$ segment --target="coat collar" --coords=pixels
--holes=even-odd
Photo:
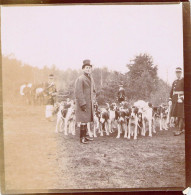
[[[85,77],[87,77],[90,81],[91,79],[91,78],[89,74],[85,73],[84,72]]]

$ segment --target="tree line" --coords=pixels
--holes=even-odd
[[[123,74],[117,71],[110,71],[107,67],[99,68],[94,68],[93,73],[93,77],[96,85],[97,97],[98,103],[102,104],[106,102],[111,102],[116,101],[118,89],[120,84],[123,84],[125,90],[127,101],[132,102],[140,99],[151,102],[156,105],[167,102],[169,96],[170,86],[166,82],[159,78],[157,74],[158,68],[154,63],[152,57],[147,54],[141,54],[136,56],[132,61],[131,59],[131,64],[127,64],[124,68],[128,68],[129,71]],[[19,98],[19,90],[21,85],[26,82],[34,84],[40,84],[46,82],[49,74],[53,73],[55,76],[56,85],[58,89],[58,91],[66,93],[70,92],[70,97],[74,99],[74,87],[76,78],[82,73],[81,69],[75,70],[70,69],[64,70],[58,70],[54,64],[50,67],[45,66],[41,69],[37,67],[30,66],[29,64],[23,64],[23,62],[19,60],[14,57],[9,55],[10,56],[3,56],[2,60],[3,90],[3,95],[4,101],[11,101]]]

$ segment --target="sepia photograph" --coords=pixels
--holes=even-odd
[[[3,121],[4,161],[4,178],[5,192],[33,192],[55,190],[101,191],[115,189],[129,191],[135,189],[162,189],[185,188],[185,142],[184,85],[183,32],[183,18],[182,3],[166,4],[132,4],[121,4],[26,5],[8,6],[1,6],[1,35],[2,69]]]

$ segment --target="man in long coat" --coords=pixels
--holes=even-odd
[[[85,144],[89,143],[86,141],[91,141],[94,139],[89,138],[86,136],[87,132],[87,123],[92,122],[93,122],[93,117],[94,107],[93,105],[95,97],[95,86],[94,81],[92,77],[92,65],[90,64],[90,60],[84,60],[83,63],[82,67],[83,73],[82,75],[78,77],[75,83],[75,95],[76,115],[76,122],[79,123],[80,123],[80,137],[81,143]]]
[[[171,117],[177,117],[178,119],[178,131],[173,135],[179,135],[183,132],[184,126],[184,78],[182,78],[182,68],[178,67],[176,69],[176,73],[177,79],[173,82],[170,94],[170,98],[171,112]]]

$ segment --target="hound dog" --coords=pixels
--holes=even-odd
[[[120,134],[124,131],[124,138],[127,138],[127,129],[129,122],[129,117],[130,111],[128,107],[126,106],[128,105],[123,105],[121,106],[120,106],[118,111],[116,112],[117,114],[116,118],[117,120],[118,133],[116,138],[120,138]]]
[[[105,129],[106,135],[109,135],[109,113],[107,109],[105,108],[103,108],[100,113],[100,136],[103,136],[103,132]]]
[[[138,132],[142,131],[143,123],[142,116],[142,112],[139,111],[139,108],[138,108],[134,106],[132,108],[131,106],[130,113],[129,121],[128,130],[128,139],[130,139],[130,137],[134,135],[134,139],[137,139]],[[134,131],[132,130],[132,126],[134,126]]]
[[[94,121],[93,132],[93,136],[96,137],[97,137],[97,134],[96,133],[98,129],[98,133],[101,133],[100,128],[101,124],[100,126],[101,112],[99,108],[97,103],[95,104],[94,105],[94,112],[95,110],[94,115]]]
[[[152,118],[152,124],[153,132],[156,132],[156,123],[159,119],[160,121],[160,107],[158,106],[153,106],[152,109],[153,107]]]
[[[117,121],[116,119],[117,115],[117,111],[118,109],[116,103],[111,103],[110,105],[107,103],[106,102],[108,113],[109,111],[109,122],[108,120],[109,124],[109,133],[113,133],[114,131],[113,132],[114,127],[118,126],[117,125]]]
[[[154,132],[156,128],[156,121],[159,121],[159,124],[160,130],[168,130],[168,113],[169,115],[168,107],[165,105],[163,104],[157,107],[153,107],[153,118],[152,125],[154,130],[152,131]]]
[[[59,105],[59,108],[57,114],[56,133],[57,132],[62,132],[63,130],[62,126],[64,125],[64,134],[67,135],[70,133],[73,135],[75,135],[75,117],[74,102],[72,101],[71,100],[69,104],[67,101],[67,105],[63,100]],[[69,127],[69,132],[68,130]]]
[[[149,129],[149,136],[152,137],[152,129],[153,113],[152,104],[148,102],[142,101],[144,100],[140,100],[134,103],[135,108],[136,107],[139,108],[139,111],[142,115],[143,128],[142,129],[142,135],[145,136],[146,132],[146,121],[148,121]],[[155,131],[154,132],[155,134]]]
[[[160,130],[164,130],[162,129],[167,130],[168,130],[168,124],[167,126],[168,120],[167,122],[168,118],[167,120],[168,114],[168,107],[163,104],[159,107],[160,116],[159,121],[160,126]]]
[[[87,125],[87,132],[90,138],[91,137],[97,137],[97,133],[96,135],[97,129],[100,134],[100,112],[102,111],[100,111],[97,103],[98,102],[94,103],[94,109],[93,118],[93,122],[88,122]],[[93,124],[93,133],[91,130]]]

